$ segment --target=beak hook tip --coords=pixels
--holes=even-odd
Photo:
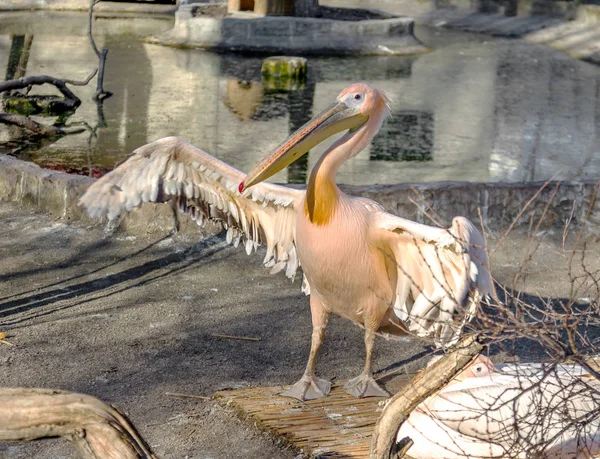
[[[239,184],[238,189],[239,193],[241,194],[244,190],[245,182],[243,181]]]

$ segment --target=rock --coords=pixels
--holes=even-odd
[[[7,112],[21,114],[26,116],[38,114],[50,116],[59,115],[65,113],[72,114],[77,107],[73,100],[57,96],[18,96],[10,95],[5,97],[4,101],[4,105]]]
[[[300,89],[304,84],[306,80],[307,70],[307,59],[302,57],[280,56],[274,56],[263,60],[261,72],[264,87],[269,90],[280,91],[288,91]]]

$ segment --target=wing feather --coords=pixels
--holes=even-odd
[[[417,409],[441,425],[456,441],[465,438],[490,446],[495,445],[503,449],[503,454],[512,457],[529,457],[531,453],[544,449],[547,457],[584,457],[577,455],[587,448],[596,458],[600,451],[600,418],[596,415],[600,396],[600,383],[583,372],[564,372],[560,367],[552,368],[548,366],[532,373],[527,367],[524,372],[509,374],[493,373],[488,376],[468,379],[462,382],[448,386],[439,393],[421,404]],[[436,440],[434,435],[428,441]]]
[[[93,184],[81,198],[80,203],[91,217],[113,219],[140,206],[144,202],[174,202],[179,210],[187,214],[202,227],[207,221],[220,222],[227,231],[227,241],[237,247],[241,239],[248,254],[257,249],[259,245],[266,243],[267,254],[263,263],[284,270],[289,278],[293,278],[299,265],[295,247],[295,232],[296,208],[304,195],[303,191],[267,183],[257,184],[240,195],[236,187],[244,178],[245,174],[177,137],[167,137],[148,144],[136,150],[129,159]]]
[[[456,342],[465,323],[473,317],[481,298],[487,295],[495,296],[483,236],[470,221],[462,217],[454,218],[451,228],[445,229],[421,224],[386,213],[383,209],[377,209],[375,219],[375,226],[386,232],[387,240],[391,240],[391,249],[397,268],[397,282],[394,309],[397,316],[406,323],[408,329],[419,336],[432,339],[439,346],[448,346]]]

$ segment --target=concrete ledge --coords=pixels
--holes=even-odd
[[[98,220],[89,218],[82,208],[77,205],[80,197],[85,191],[96,179],[41,168],[33,163],[19,160],[10,156],[0,154],[0,200],[17,202],[28,207],[44,211],[55,217],[68,220],[77,220],[92,224],[99,224]],[[155,204],[146,204],[140,208],[130,213],[119,222],[119,229],[131,234],[143,235],[172,231],[174,222],[172,210],[169,205]],[[180,230],[185,231],[196,231],[201,236],[206,236],[220,232],[220,228],[215,225],[200,229],[195,223],[184,216],[180,219]]]
[[[410,18],[377,19],[357,21],[348,21],[329,19],[267,16],[211,18],[207,17],[192,17],[183,11],[177,13],[174,29],[148,38],[148,42],[172,46],[271,54],[276,53],[292,54],[347,55],[365,54],[376,55],[400,55],[424,52],[428,50],[413,35],[414,21]]]
[[[573,224],[579,224],[587,220],[596,230],[600,229],[600,195],[597,181],[553,181],[544,186],[546,182],[513,183],[438,182],[417,184],[404,184],[384,186],[358,187],[343,186],[344,191],[350,194],[367,197],[380,203],[390,212],[418,222],[432,224],[429,214],[445,225],[449,225],[454,216],[465,216],[475,222],[482,222],[486,228],[493,230],[506,229],[518,217],[517,226],[535,224],[544,215],[542,229],[547,227],[562,228],[567,220],[571,220]],[[538,193],[536,199],[522,212],[523,207]]]
[[[77,205],[77,201],[81,195],[95,179],[72,175],[61,172],[43,169],[33,163],[22,161],[6,155],[0,155],[0,195],[2,200],[18,201],[26,205],[46,210],[56,217],[68,219],[83,219],[87,218],[84,213]]]
[[[352,195],[368,197],[382,204],[388,211],[419,222],[431,223],[424,210],[439,219],[443,224],[448,225],[454,216],[463,215],[477,222],[480,209],[484,225],[490,229],[506,229],[517,217],[526,203],[541,189],[543,182],[522,184],[496,183],[439,182],[422,184],[404,184],[383,186],[340,186],[344,191]],[[77,204],[79,198],[95,179],[43,169],[34,164],[0,154],[0,200],[18,202],[23,205],[43,210],[56,217],[93,223]],[[539,194],[537,198],[519,218],[518,225],[529,225],[531,221],[535,222],[545,213],[544,226],[562,227],[570,218],[574,224],[583,222],[590,207],[589,218],[590,225],[595,229],[600,228],[600,197],[596,182],[570,182],[551,182]],[[145,204],[139,209],[130,213],[122,220],[120,229],[132,234],[147,234],[173,230],[173,218],[170,206],[159,204]],[[200,238],[217,233],[220,229],[216,224],[203,230],[185,216],[180,216],[181,231],[194,231]],[[551,205],[546,204],[555,192]]]
[[[0,11],[46,10],[55,11],[89,11],[90,0],[2,0],[0,3]],[[133,3],[102,1],[94,6],[94,12],[120,12],[133,13],[156,14],[173,14],[177,8],[176,5],[144,3]]]

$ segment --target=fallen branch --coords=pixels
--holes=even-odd
[[[78,133],[86,130],[82,128],[64,129],[54,126],[46,126],[35,121],[24,115],[0,113],[0,123],[18,126],[29,130],[37,134],[50,137],[55,136],[60,136]]]
[[[396,436],[400,427],[417,405],[445,385],[482,351],[484,346],[475,336],[470,336],[463,339],[447,354],[416,377],[406,389],[393,396],[384,410],[375,427],[371,442],[370,459],[395,459],[404,455],[409,448],[405,447],[400,453],[396,448]]]
[[[45,75],[29,76],[7,81],[0,83],[0,92],[5,92],[29,88],[34,85],[50,84],[55,86],[66,98],[61,103],[63,110],[74,110],[81,104],[81,100],[66,86],[67,83],[75,85],[86,85],[96,73],[95,71],[83,81],[79,81],[65,80]],[[24,115],[16,114],[0,113],[0,123],[18,126],[39,135],[51,137],[56,137],[76,133],[84,131],[81,129],[65,129],[54,126],[48,126],[37,122]]]
[[[45,75],[37,75],[35,76],[29,76],[7,81],[0,83],[0,92],[10,91],[27,88],[34,85],[50,84],[56,87],[66,98],[66,102],[73,111],[81,104],[81,100],[66,86],[65,80]]]
[[[49,389],[0,388],[0,441],[28,441],[46,438],[60,437],[73,443],[86,459],[104,459],[108,458],[131,459],[157,459],[149,447],[122,413],[91,396]]]

